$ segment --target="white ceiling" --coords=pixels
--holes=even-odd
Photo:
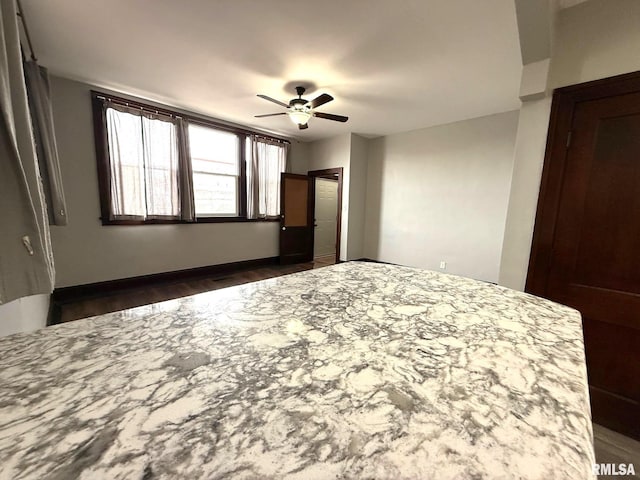
[[[521,61],[513,0],[222,0],[47,0],[22,0],[39,61],[54,73],[269,131],[309,141],[349,132],[375,137],[519,108]],[[281,108],[255,96],[260,92],[286,102],[295,95],[292,86],[299,81],[313,82],[318,88],[306,98],[325,92],[336,98],[317,110],[351,117],[347,124],[312,118],[307,131],[300,131],[284,116],[256,120],[253,115],[277,112]]]

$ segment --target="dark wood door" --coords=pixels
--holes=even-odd
[[[579,310],[582,315],[593,419],[597,423],[640,439],[640,84],[635,88],[620,89],[615,78],[610,89],[602,82],[582,90],[568,92],[570,100],[559,99],[567,111],[556,113],[564,123],[555,134],[560,136],[569,127],[564,148],[553,148],[547,162],[562,164],[562,169],[545,168],[547,175],[541,191],[541,205],[547,215],[539,215],[535,231],[548,231],[547,254],[532,255],[532,268],[537,259],[538,272],[530,271],[529,290]],[[532,273],[542,278],[542,282],[532,278]]]
[[[311,178],[304,175],[284,173],[281,176],[281,211],[280,234],[280,263],[287,264],[304,262],[313,260],[313,221],[310,201],[312,189]]]

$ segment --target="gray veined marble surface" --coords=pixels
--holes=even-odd
[[[493,285],[429,271],[386,265],[352,262],[101,316],[0,339],[0,479],[8,479],[320,479],[450,479],[589,479],[594,461],[580,315],[572,309]]]

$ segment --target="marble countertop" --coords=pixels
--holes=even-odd
[[[105,315],[0,339],[0,479],[345,479],[500,479],[592,479],[593,447],[580,315],[573,309],[494,285],[430,271],[379,264],[352,262]]]

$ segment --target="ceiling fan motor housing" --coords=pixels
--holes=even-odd
[[[289,103],[290,108],[292,108],[296,110],[302,110],[304,109],[304,105],[308,103],[308,101],[304,99],[300,98],[304,93],[306,90],[305,88],[301,86],[297,86],[296,89],[296,94],[297,92],[299,98],[295,99],[292,99]]]
[[[297,98],[299,99],[292,99],[289,104],[290,108],[292,108],[296,110],[303,110],[308,101],[301,98]]]

